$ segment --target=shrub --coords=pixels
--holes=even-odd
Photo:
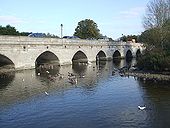
[[[159,71],[157,72],[164,71],[170,71],[170,56],[166,56],[166,54],[164,52],[157,50],[153,51],[149,51],[145,52],[145,53],[142,57],[138,59],[137,66],[139,69],[147,71]]]

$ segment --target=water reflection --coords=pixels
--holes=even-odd
[[[37,95],[44,95],[45,90],[46,91],[51,92],[55,90],[60,90],[62,91],[76,86],[74,85],[69,83],[68,80],[68,72],[70,72],[74,74],[78,79],[78,83],[76,87],[81,87],[88,90],[93,89],[93,91],[96,86],[96,81],[98,84],[99,80],[107,79],[109,76],[109,71],[111,74],[113,62],[101,61],[100,62],[87,64],[85,63],[81,63],[70,65],[65,66],[51,65],[45,64],[47,65],[41,65],[37,68],[34,70],[25,70],[3,76],[2,77],[0,81],[1,83],[0,89],[1,87],[0,93],[1,97],[0,98],[0,105],[3,105],[13,103],[20,101],[25,100]],[[126,63],[121,61],[122,66]],[[59,77],[62,73],[63,77]]]
[[[86,73],[87,69],[87,63],[73,63],[72,68],[74,73],[81,75],[85,73]]]
[[[127,62],[126,60],[120,60],[115,63],[115,61],[100,61],[95,63],[71,65],[63,66],[54,65],[42,66],[34,70],[29,70],[19,71],[9,77],[5,77],[1,79],[0,98],[0,127],[7,128],[11,126],[15,128],[20,127],[23,123],[22,127],[62,127],[92,127],[94,128],[105,127],[169,127],[170,109],[169,111],[170,103],[170,96],[169,92],[170,88],[169,84],[163,84],[146,81],[142,81],[139,79],[135,79],[132,77],[120,77],[119,74],[111,75],[114,69],[123,67],[128,64],[133,65],[135,64],[135,60],[131,62]],[[68,82],[68,72],[74,74],[78,80],[78,84],[72,84]],[[146,110],[142,111],[138,110],[137,105],[146,105]],[[45,95],[46,91],[49,95]]]
[[[10,84],[13,80],[15,76],[15,73],[13,72],[10,73],[0,74],[0,90],[3,89],[5,89],[6,86],[10,85]]]
[[[170,84],[166,82],[162,81],[163,82],[151,80],[143,81],[143,79],[138,79],[138,82],[140,86],[140,88],[141,92],[142,90],[144,103],[147,107],[147,111],[150,122],[154,122],[155,123],[151,123],[151,127],[155,128],[156,127],[160,128],[163,127],[170,127],[170,121],[169,123],[170,113],[170,108],[169,110],[170,104],[170,93],[169,95],[170,88]]]

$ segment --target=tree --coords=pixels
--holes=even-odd
[[[154,46],[152,45],[156,46],[160,46],[158,47],[162,46],[159,44],[161,44],[160,31],[158,28],[151,28],[153,29],[146,30],[143,32],[142,33],[139,37],[139,42],[143,42],[149,45]]]
[[[76,36],[83,39],[94,39],[92,38],[97,39],[100,37],[100,30],[99,30],[97,25],[94,21],[89,19],[87,19],[80,21],[78,24],[78,25],[75,30],[74,36]]]
[[[170,19],[170,0],[153,0],[152,2],[151,0],[147,6],[146,15],[144,17],[143,24],[145,29],[149,29],[157,27],[162,27],[163,24],[169,19]]]
[[[5,25],[7,26],[5,27],[0,26],[0,35],[19,35],[19,32],[15,29],[16,28],[9,25]]]
[[[146,51],[145,51],[143,56],[138,60],[137,64],[139,68],[148,70],[157,71],[170,71],[170,46],[170,0],[153,0],[152,2],[151,0],[147,7],[147,11],[145,16],[144,19],[144,24],[143,24],[146,30],[143,32],[139,38],[140,41],[145,43],[147,44]]]
[[[169,54],[170,56],[170,19],[168,20],[164,23],[162,28],[164,33],[164,41],[163,39],[164,44],[164,48]]]
[[[128,35],[126,36],[124,35],[119,39],[124,42],[131,41],[133,40],[131,39],[135,39],[136,42],[138,42],[138,37],[140,36],[134,35]]]
[[[146,37],[145,39],[143,38],[148,44],[153,44],[162,48],[163,49],[165,49],[165,41],[167,44],[168,31],[166,26],[165,28],[165,23],[166,25],[168,20],[169,22],[170,16],[170,0],[152,0],[154,1],[149,1],[151,2],[147,5],[147,9],[146,14],[143,20],[144,26],[146,30],[144,33],[142,33],[141,37]],[[146,35],[147,33],[147,37]]]
[[[32,33],[30,32],[20,32],[19,35],[22,36],[27,36]]]

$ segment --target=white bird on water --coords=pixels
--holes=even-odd
[[[48,95],[50,95],[46,92],[45,90],[45,94]]]
[[[137,107],[141,110],[143,110],[147,107],[143,106],[139,106]]]

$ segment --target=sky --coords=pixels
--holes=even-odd
[[[114,39],[116,39],[124,35],[137,35],[141,33],[144,29],[142,23],[142,19],[145,13],[146,7],[149,1],[150,0],[0,0],[0,25],[5,26],[9,24],[15,27],[18,31],[23,32],[36,32],[49,33],[54,34],[60,36],[61,30],[61,24],[63,24],[63,36],[69,36],[73,35],[78,24],[81,20],[90,19],[97,23],[99,29],[101,34],[105,35]]]

